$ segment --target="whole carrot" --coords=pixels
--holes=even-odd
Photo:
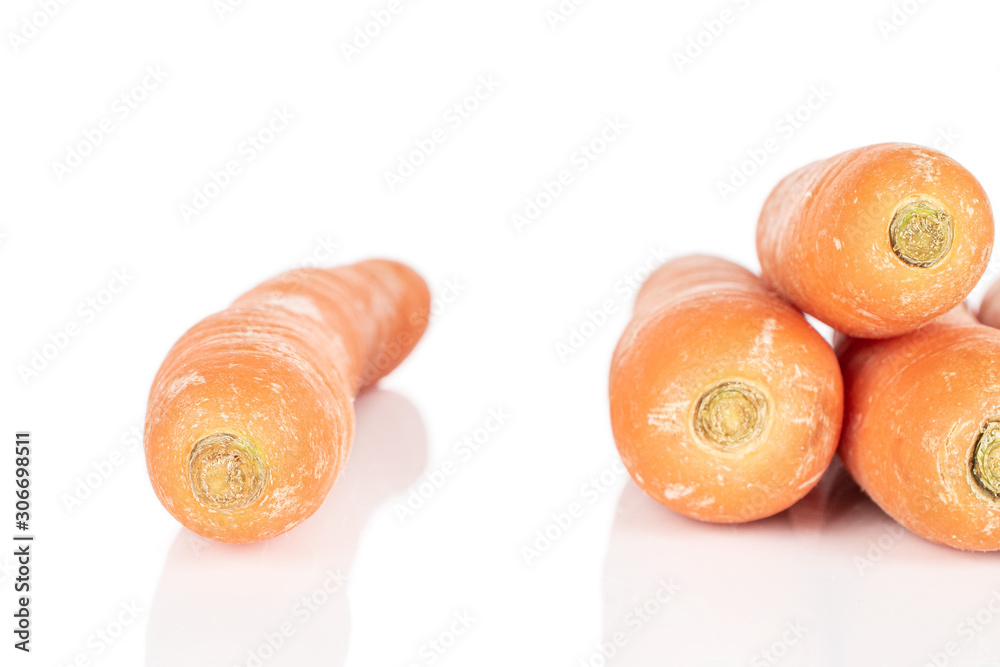
[[[795,305],[847,335],[869,338],[889,337],[911,331],[960,304],[982,276],[990,257],[994,235],[992,210],[986,194],[976,179],[956,161],[933,150],[907,144],[893,143],[858,148],[802,168],[783,179],[766,200],[757,228],[757,248],[764,280]]]
[[[865,492],[887,513],[915,533],[931,541],[966,550],[1000,550],[1000,332],[977,323],[964,308],[958,308],[919,330],[890,340],[844,339],[838,346],[845,382],[845,422],[839,453],[847,469]]]
[[[427,327],[430,300],[426,283],[408,267],[392,261],[371,260],[335,269],[301,269],[277,276],[240,297],[231,307],[196,324],[172,348],[156,376],[150,394],[145,427],[145,454],[152,487],[167,510],[188,529],[223,543],[263,540],[287,531],[311,515],[322,504],[346,460],[354,432],[353,396],[393,369],[408,355]]]
[[[634,314],[615,351],[610,374],[611,423],[618,450],[633,479],[648,495],[676,511],[704,521],[741,522],[769,516],[789,507],[816,484],[835,453],[842,417],[842,383],[833,349],[808,323],[802,314],[773,294],[751,272],[720,258],[696,256],[669,261],[648,279],[637,296]]]

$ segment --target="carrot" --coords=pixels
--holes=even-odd
[[[1000,279],[992,284],[984,295],[978,314],[978,318],[981,323],[994,328],[1000,328]]]
[[[633,316],[614,353],[610,376],[611,425],[620,456],[635,482],[656,501],[688,516],[711,522],[742,522],[770,516],[789,507],[816,485],[834,455],[842,418],[842,382],[836,358],[830,345],[809,325],[802,314],[770,292],[756,276],[741,267],[719,258],[695,256],[669,261],[649,278],[638,293]]]
[[[783,179],[766,200],[757,229],[757,247],[763,279],[797,307],[848,335],[869,338],[889,337],[911,331],[960,304],[980,279],[989,261],[994,235],[992,210],[986,194],[977,180],[957,162],[937,151],[908,144],[893,143],[858,148],[802,168]]]
[[[353,396],[392,370],[408,355],[426,328],[430,304],[428,287],[416,273],[402,264],[384,260],[371,260],[335,269],[300,269],[270,279],[236,300],[231,307],[196,324],[172,348],[156,376],[150,393],[145,429],[145,451],[150,481],[161,503],[183,525],[202,536],[224,542],[248,542],[270,538],[296,526],[319,508],[346,461],[354,431]]]
[[[929,540],[965,550],[1000,550],[1000,337],[1000,332],[977,323],[964,308],[958,308],[913,333],[889,340],[846,339],[838,346],[845,382],[845,424],[839,451],[844,464],[859,485],[883,510],[913,532]]]

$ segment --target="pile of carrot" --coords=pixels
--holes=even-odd
[[[837,453],[856,482],[884,511],[915,533],[939,543],[970,550],[1000,550],[1000,282],[987,293],[976,318],[963,304],[986,270],[995,236],[991,205],[980,183],[956,161],[934,150],[906,144],[882,144],[852,150],[801,168],[782,180],[766,199],[756,229],[761,276],[723,259],[696,255],[672,260],[653,272],[637,295],[634,312],[612,358],[609,388],[611,426],[623,463],[638,486],[663,505],[702,521],[730,523],[762,519],[787,509],[813,489]],[[354,431],[353,397],[396,367],[414,348],[426,328],[431,307],[427,285],[413,270],[395,261],[371,260],[335,269],[299,269],[268,280],[187,331],[169,352],[152,385],[145,426],[145,451],[151,486],[166,509],[189,530],[222,542],[249,542],[277,536],[307,519],[322,503],[346,462]],[[804,316],[808,314],[839,332],[834,348]]]
[[[652,498],[678,512],[703,521],[733,523],[768,517],[790,507],[816,484],[837,452],[856,483],[888,514],[924,539],[967,550],[1000,550],[1000,329],[1000,282],[987,293],[976,318],[963,303],[986,272],[995,230],[990,203],[980,183],[956,161],[932,149],[897,143],[861,147],[803,167],[781,180],[766,200],[756,228],[761,277],[722,259],[700,256],[675,259],[656,270],[637,295],[633,317],[618,344],[611,365],[609,394],[612,430],[619,453],[633,480]],[[812,316],[837,331],[835,349],[815,331],[802,313]]]

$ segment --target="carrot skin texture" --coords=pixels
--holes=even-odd
[[[840,430],[843,398],[840,371],[832,348],[808,323],[802,314],[770,292],[756,276],[739,266],[715,257],[695,256],[669,261],[648,279],[637,296],[634,314],[615,351],[610,376],[611,423],[617,448],[634,481],[652,498],[676,511],[696,519],[722,523],[751,521],[781,512],[805,495],[818,481],[834,456]],[[708,396],[727,396],[727,387],[748,389],[716,414],[717,420],[700,420]],[[718,426],[724,434],[740,432],[733,444],[712,434],[705,424]],[[757,418],[744,416],[757,410]]]
[[[998,280],[989,287],[982,300],[978,314],[978,318],[981,323],[994,328],[1000,328],[1000,280]]]
[[[408,355],[422,335],[429,319],[430,296],[423,279],[403,264],[385,260],[371,260],[332,269],[300,269],[277,276],[242,295],[227,309],[203,320],[187,331],[168,353],[151,387],[145,429],[145,451],[148,471],[156,495],[172,516],[195,533],[222,542],[261,541],[289,530],[318,510],[346,461],[354,433],[353,396],[389,372]],[[242,506],[220,507],[198,495],[193,467],[195,445],[215,436],[234,437],[242,448],[219,465],[229,465],[225,479],[241,491],[222,499]],[[205,488],[214,489],[210,475]]]
[[[993,214],[988,198],[980,183],[956,161],[932,149],[897,143],[861,147],[803,167],[782,180],[769,196],[763,208],[757,228],[757,249],[764,280],[794,305],[847,335],[868,338],[886,338],[909,332],[952,309],[966,297],[984,273],[990,257],[994,236]],[[894,251],[890,229],[897,214],[916,202],[926,202],[946,213],[953,231],[945,253],[928,266],[911,266]]]
[[[1000,503],[973,477],[974,454],[986,423],[1000,418],[1000,332],[979,324],[962,306],[917,331],[889,340],[845,339],[838,348],[845,381],[845,419],[839,454],[847,469],[864,491],[887,513],[911,531],[931,541],[964,550],[987,551],[1000,549]]]

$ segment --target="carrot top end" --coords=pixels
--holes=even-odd
[[[724,451],[731,451],[751,440],[762,432],[767,419],[768,402],[762,393],[748,384],[738,381],[724,381],[709,388],[698,401],[695,416],[695,430],[701,438],[711,445]]]
[[[895,212],[889,228],[889,239],[894,253],[906,264],[920,268],[929,268],[940,262],[950,251],[954,238],[954,227],[951,216],[940,206],[924,200],[916,200],[905,204]]]
[[[238,510],[252,503],[261,495],[266,481],[266,467],[258,450],[245,438],[228,433],[217,433],[202,438],[192,448],[189,459],[188,474],[194,495],[200,503],[216,510]]]
[[[983,492],[991,499],[995,501],[1000,499],[1000,421],[992,420],[985,423],[980,436],[973,451],[971,459],[971,473],[973,478]]]

